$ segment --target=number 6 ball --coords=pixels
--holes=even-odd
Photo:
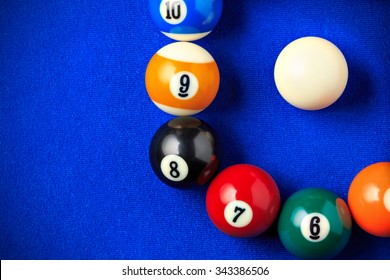
[[[280,205],[280,197],[278,188],[272,177],[265,171],[255,166],[247,164],[237,164],[224,169],[221,173],[217,175],[210,185],[206,197],[206,206],[209,217],[215,226],[220,230],[226,234],[235,237],[253,237],[259,235],[269,228],[276,218]]]
[[[282,243],[289,252],[298,257],[304,259],[329,259],[337,255],[345,247],[349,240],[351,232],[352,219],[347,205],[342,199],[337,197],[333,192],[319,188],[307,188],[297,192],[288,198],[283,207],[279,218],[278,229],[279,236]]]

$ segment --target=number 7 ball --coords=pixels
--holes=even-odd
[[[255,166],[247,164],[237,164],[224,169],[211,183],[207,192],[206,199],[206,206],[208,214],[213,224],[220,230],[226,234],[235,237],[253,237],[262,233],[268,229],[274,221],[277,215],[280,205],[280,196],[278,188],[272,177],[265,171]]]

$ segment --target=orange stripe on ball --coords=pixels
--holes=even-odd
[[[209,106],[214,99],[218,91],[220,80],[220,76],[218,67],[215,61],[207,63],[203,63],[183,62],[165,58],[156,53],[150,61],[146,71],[145,80],[146,88],[151,99],[156,102],[165,105],[181,109],[202,110]],[[182,71],[187,71],[196,76],[199,86],[197,93],[193,98],[185,100],[179,99],[174,97],[170,90],[170,80],[175,74]]]

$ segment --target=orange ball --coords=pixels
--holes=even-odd
[[[390,162],[379,162],[368,166],[359,172],[353,180],[350,187],[348,195],[348,201],[351,213],[357,224],[365,231],[373,235],[381,237],[390,237]]]
[[[209,106],[215,98],[219,88],[220,80],[220,76],[218,67],[213,57],[203,48],[195,44],[187,42],[176,42],[168,45],[160,49],[151,59],[147,67],[145,77],[146,90],[154,104],[162,110],[170,114],[178,116],[187,116],[197,114]]]

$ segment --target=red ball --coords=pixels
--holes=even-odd
[[[253,237],[259,235],[268,229],[276,219],[280,206],[280,194],[277,185],[271,176],[265,171],[255,166],[247,164],[237,164],[224,169],[221,173],[217,175],[210,185],[206,197],[206,206],[209,217],[215,226],[220,230],[226,234],[235,237]]]

